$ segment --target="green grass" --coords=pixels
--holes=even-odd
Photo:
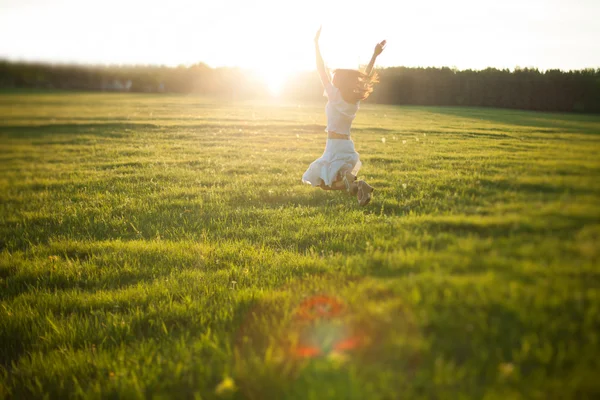
[[[308,164],[321,155],[324,147],[324,104],[213,103],[196,97],[98,94],[12,94],[0,95],[0,398],[158,398],[311,399],[470,398],[591,398],[600,395],[600,117],[481,109],[400,107],[363,105],[352,133],[363,163],[361,175],[376,188],[374,202],[364,209],[344,193],[323,191],[301,184],[300,179]],[[341,310],[308,308],[303,302],[315,296],[329,296]],[[316,357],[301,356],[300,345],[321,349]],[[350,338],[355,347],[344,350],[338,344]]]

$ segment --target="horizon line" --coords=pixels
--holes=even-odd
[[[214,66],[202,61],[198,61],[193,63],[183,63],[175,65],[171,64],[145,63],[99,63],[80,61],[56,61],[25,59],[13,59],[4,56],[0,56],[0,63],[54,66],[117,68],[125,68],[129,67],[138,68],[142,67],[149,68],[162,68],[175,69],[183,67],[188,68],[199,65],[203,65],[210,69],[237,69],[250,72],[257,72],[259,68],[253,67],[247,67],[236,65],[220,65]],[[592,66],[574,69],[552,68],[542,68],[534,66],[523,66],[517,65],[513,67],[506,67],[488,66],[484,68],[459,68],[455,66],[443,65],[419,65],[415,66],[401,65],[396,65],[392,66],[381,66],[374,69],[381,70],[396,68],[421,69],[442,69],[447,68],[453,71],[484,71],[490,69],[513,72],[519,70],[536,70],[540,72],[557,71],[566,72],[589,71],[600,71],[600,66],[590,67]],[[316,69],[299,69],[291,73],[314,72]]]

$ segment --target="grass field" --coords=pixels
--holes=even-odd
[[[310,162],[321,155],[324,147],[324,104],[288,105],[248,103],[229,104],[182,96],[87,94],[12,94],[0,95],[0,398],[131,398],[338,399],[453,398],[519,399],[598,398],[600,389],[600,116],[550,114],[488,109],[400,107],[363,105],[352,132],[364,165],[360,175],[377,188],[372,204],[364,209],[344,193],[323,191],[303,185],[299,179]]]

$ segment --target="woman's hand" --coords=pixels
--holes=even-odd
[[[321,25],[317,32],[314,39],[315,44],[318,44],[321,32],[322,27]]]
[[[386,45],[386,40],[384,40],[382,41],[376,45],[374,52],[374,54],[375,56],[379,56],[382,52],[384,49]],[[319,35],[320,33],[320,29],[318,33]]]

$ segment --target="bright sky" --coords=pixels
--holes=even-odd
[[[357,68],[359,63],[367,63],[375,44],[382,39],[388,39],[388,46],[378,61],[379,66],[453,66],[463,69],[480,69],[490,66],[501,68],[527,67],[573,69],[600,66],[600,0],[360,0],[295,0],[39,0],[0,0],[0,59],[89,63],[152,64],[178,65],[204,62],[211,66],[241,66],[282,78],[292,71],[314,69],[313,36],[319,25],[324,25],[321,39],[323,55],[329,67]]]

